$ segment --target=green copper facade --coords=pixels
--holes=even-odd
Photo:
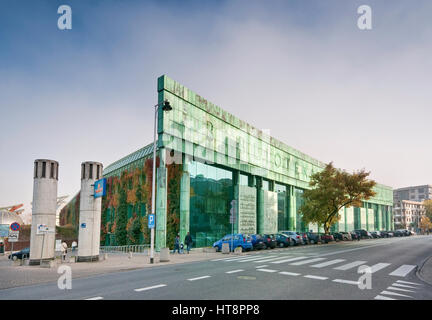
[[[191,230],[190,218],[199,220],[206,215],[213,215],[209,219],[213,221],[220,221],[220,210],[224,211],[226,223],[229,218],[229,201],[233,199],[237,200],[236,215],[248,211],[238,206],[243,202],[239,195],[240,175],[247,176],[248,186],[256,188],[256,196],[249,195],[247,205],[251,208],[251,200],[256,202],[256,232],[261,233],[288,229],[302,231],[309,230],[311,226],[304,226],[298,213],[301,202],[302,189],[307,189],[310,176],[324,167],[323,163],[279,141],[208,101],[197,94],[166,76],[161,76],[158,80],[159,103],[168,100],[173,108],[170,112],[159,112],[159,147],[174,151],[171,161],[182,158],[184,170],[182,174],[181,185],[180,233],[182,240],[187,232]],[[204,163],[204,166],[222,168],[233,172],[232,181],[233,195],[224,199],[227,204],[218,204],[218,210],[212,209],[207,203],[198,214],[196,205],[192,214],[190,210],[192,200],[187,198],[192,192],[191,182],[192,176],[188,171],[191,159]],[[391,229],[391,208],[393,199],[392,188],[382,185],[375,186],[376,196],[368,201],[363,208],[346,208],[341,213],[342,224],[335,226],[336,230],[351,230],[355,228],[374,229]],[[200,246],[207,245],[230,230],[226,224],[217,232],[217,227],[206,233],[201,229],[198,234],[191,232]],[[278,196],[274,191],[275,183],[286,187],[283,196]],[[240,232],[246,227],[235,221],[234,230]],[[277,219],[276,228],[273,219],[276,214],[285,216]],[[209,184],[216,183],[212,177],[208,176]],[[163,222],[163,210],[159,210],[160,218]],[[209,194],[207,201],[214,201]],[[165,192],[158,187],[157,192]],[[157,243],[164,243],[159,239]],[[197,182],[195,188],[199,188]]]

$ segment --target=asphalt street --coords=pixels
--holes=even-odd
[[[416,276],[417,269],[432,253],[432,236],[415,236],[410,237],[342,242],[326,245],[314,245],[289,248],[255,251],[241,256],[220,254],[220,258],[204,261],[111,273],[72,280],[72,289],[59,290],[57,282],[0,290],[0,299],[6,300],[19,299],[89,299],[93,300],[112,299],[150,300],[154,299],[173,300],[267,300],[307,299],[358,300],[415,300],[432,299],[432,286],[424,282]],[[368,273],[358,273],[359,267],[365,265],[371,268]]]

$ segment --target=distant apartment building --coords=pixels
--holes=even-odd
[[[425,216],[425,208],[423,202],[404,200],[396,201],[395,200],[393,209],[394,215],[394,222],[395,228],[406,228],[417,232],[419,227],[420,222],[422,217]]]
[[[419,202],[423,202],[424,200],[428,200],[432,199],[432,185],[423,185],[421,186],[406,187],[404,188],[394,189],[393,192],[394,203],[404,200]]]

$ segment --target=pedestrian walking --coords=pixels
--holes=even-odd
[[[73,252],[75,251],[77,246],[77,242],[75,241],[73,241],[71,245],[72,249],[72,253]]]
[[[178,233],[175,239],[174,246],[173,254],[174,253],[176,252],[176,249],[180,255],[180,238]]]
[[[187,247],[187,253],[189,254],[191,247],[193,243],[192,238],[190,234],[190,232],[188,232],[185,238],[185,243]]]
[[[66,242],[63,242],[62,245],[61,249],[62,251],[62,261],[66,261],[67,249],[68,248]]]

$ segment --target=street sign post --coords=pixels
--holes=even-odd
[[[18,222],[14,222],[10,225],[10,229],[13,231],[19,231],[20,229],[20,224]]]
[[[155,226],[155,214],[149,214],[148,219],[148,228],[153,229]]]
[[[8,238],[8,242],[12,243],[13,242],[17,242],[19,238],[19,231],[9,231]]]

